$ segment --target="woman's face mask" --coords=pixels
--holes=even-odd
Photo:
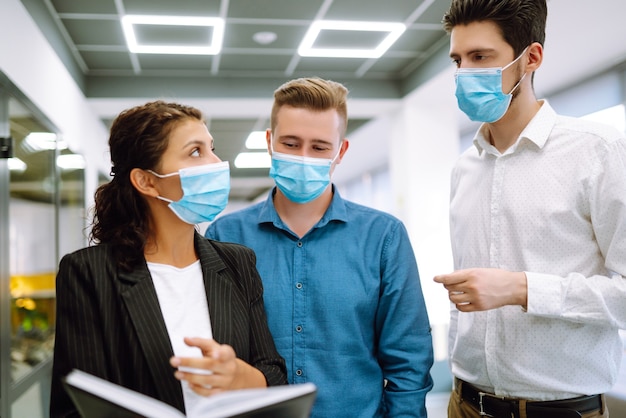
[[[150,170],[146,170],[160,178],[164,178],[179,175],[184,196],[176,202],[161,196],[156,197],[169,203],[169,208],[183,221],[190,224],[212,221],[227,205],[230,188],[230,179],[229,162],[222,162],[202,165],[181,169],[177,172],[162,175]]]
[[[281,153],[273,151],[272,145],[272,160],[269,176],[273,178],[277,186],[288,199],[295,203],[303,204],[312,201],[321,195],[330,182],[330,172],[332,165],[339,155],[339,150],[333,159],[320,158],[314,158]]]
[[[526,48],[516,59],[504,67],[486,68],[458,68],[455,74],[456,86],[456,95],[459,108],[473,121],[492,123],[497,121],[502,118],[508,109],[512,98],[512,94],[524,78],[526,74],[525,73],[508,94],[504,94],[502,90],[502,72],[521,58],[528,48]]]

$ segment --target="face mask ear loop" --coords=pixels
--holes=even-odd
[[[173,203],[174,201],[161,196],[156,196],[157,199],[164,201],[168,203]]]
[[[344,140],[340,141],[340,146],[338,151],[335,156],[331,159],[331,165],[335,163],[335,162],[339,156],[341,152],[341,148],[343,141]]]
[[[525,53],[529,47],[527,46],[520,54],[517,58],[510,63],[503,67],[502,70],[503,71],[512,65],[520,59]],[[518,87],[519,86],[526,75],[526,73],[524,73],[524,74],[508,94],[512,94]]]
[[[271,154],[269,155],[273,155],[274,154],[273,141],[273,134],[270,134],[270,148]]]
[[[181,173],[177,172],[166,174],[159,174],[153,171],[153,170],[148,169],[145,171],[149,172],[159,178],[165,178],[175,176],[180,174]]]
[[[524,78],[525,78],[526,74],[525,72],[524,74],[517,83],[512,89],[509,94],[512,94],[517,88],[521,83]]]
[[[501,68],[503,72],[505,70],[519,60],[525,53],[529,47],[527,46],[520,54],[520,55],[511,62],[505,66]]]
[[[176,172],[163,175],[155,172],[152,170],[148,169],[145,171],[149,172],[159,178],[165,178],[175,176],[175,175],[179,175],[179,172]],[[160,200],[164,201],[168,203],[173,203],[174,201],[159,195],[155,197]]]

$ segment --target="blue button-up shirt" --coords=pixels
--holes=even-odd
[[[319,390],[311,417],[426,417],[425,396],[432,386],[429,371],[433,361],[431,333],[413,251],[404,225],[391,215],[344,200],[336,190],[329,208],[319,222],[301,239],[279,218],[273,203],[274,189],[265,201],[237,212],[220,217],[209,226],[206,236],[216,240],[240,243],[252,248],[257,256],[257,266],[264,285],[264,299],[269,325],[279,352],[286,360],[289,383],[313,382]]]

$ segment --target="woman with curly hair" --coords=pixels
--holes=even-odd
[[[97,188],[90,240],[96,244],[62,257],[57,278],[57,317],[50,416],[69,416],[79,414],[61,385],[61,379],[73,369],[79,369],[167,403],[184,412],[191,409],[199,398],[227,390],[286,384],[285,362],[277,352],[266,321],[262,285],[256,269],[254,251],[242,246],[204,239],[196,230],[195,224],[211,220],[226,206],[229,190],[229,166],[213,153],[213,140],[198,109],[178,104],[155,101],[123,111],[112,124],[109,141],[112,164],[112,181]]]

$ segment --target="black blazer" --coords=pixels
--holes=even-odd
[[[61,379],[74,367],[163,401],[184,412],[184,404],[180,382],[174,378],[174,369],[168,364],[173,352],[150,274],[145,261],[131,272],[120,272],[111,254],[111,247],[104,244],[83,249],[67,255],[61,260],[56,280],[57,304],[56,330],[50,412],[52,417],[77,415],[77,411],[61,385]],[[214,339],[220,343],[231,345],[239,358],[257,368],[265,375],[268,385],[287,384],[285,364],[276,349],[266,321],[261,280],[256,269],[254,252],[245,246],[208,240],[195,233],[195,247],[201,263]]]

